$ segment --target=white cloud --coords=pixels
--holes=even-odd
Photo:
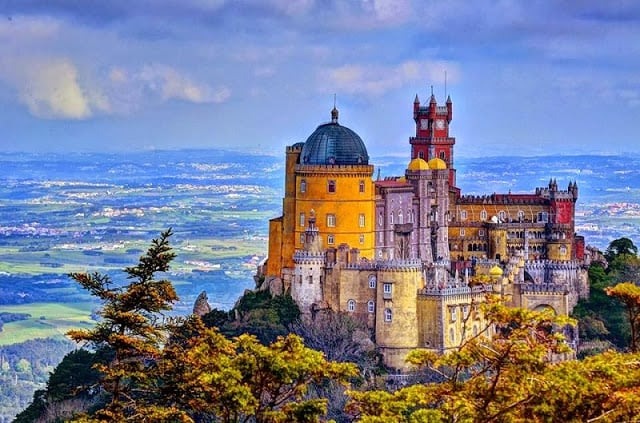
[[[328,84],[332,89],[351,94],[363,95],[373,97],[379,96],[408,84],[422,83],[426,81],[437,82],[444,82],[445,71],[449,82],[455,83],[459,78],[458,66],[452,63],[437,61],[430,62],[424,61],[407,61],[394,66],[381,66],[375,67],[363,65],[345,65],[328,71],[328,81],[321,81],[322,86]]]
[[[224,86],[213,90],[206,84],[196,82],[171,67],[163,65],[147,65],[137,74],[135,78],[145,84],[153,92],[159,94],[162,100],[167,100],[176,99],[196,103],[220,103],[225,101],[230,97],[231,93],[230,89]]]

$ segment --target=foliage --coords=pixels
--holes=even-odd
[[[287,335],[290,331],[292,324],[300,318],[300,309],[290,295],[273,295],[268,291],[247,291],[238,301],[234,308],[229,313],[214,309],[203,316],[203,321],[210,327],[218,327],[221,332],[229,337],[234,337],[246,333],[254,335],[265,345],[274,342],[278,337]]]
[[[633,283],[629,282],[626,282],[615,285],[614,287],[606,288],[607,295],[615,298],[624,304],[626,310],[630,331],[630,337],[629,346],[631,351],[637,352],[640,346],[640,287]]]
[[[137,413],[135,399],[136,390],[143,388],[148,378],[146,372],[146,362],[158,357],[161,345],[165,340],[165,324],[159,318],[163,312],[171,309],[171,304],[178,299],[172,284],[167,280],[155,280],[155,273],[168,271],[170,262],[175,256],[169,245],[170,229],[152,241],[151,246],[136,266],[126,268],[125,271],[132,282],[123,288],[112,288],[109,276],[97,274],[75,273],[70,276],[92,294],[104,302],[100,315],[104,319],[91,330],[76,330],[68,333],[76,341],[86,341],[98,348],[106,348],[113,351],[114,357],[108,365],[98,363],[95,367],[102,373],[101,388],[110,396],[110,401],[105,408],[97,412],[97,418],[114,421],[122,421]]]
[[[625,310],[618,301],[606,294],[608,289],[621,282],[631,281],[640,282],[640,259],[634,254],[638,250],[629,238],[621,238],[611,242],[606,254],[608,262],[606,269],[601,263],[592,263],[589,269],[590,294],[588,299],[580,300],[573,312],[573,316],[579,320],[580,337],[584,344],[590,346],[599,344],[604,345],[611,344],[619,349],[629,348],[631,326]]]
[[[569,351],[558,329],[571,322],[565,318],[554,316],[550,310],[536,311],[506,307],[497,298],[489,298],[487,303],[482,306],[489,325],[476,336],[466,339],[459,348],[442,356],[428,350],[414,350],[408,357],[409,362],[419,367],[439,374],[443,382],[415,385],[392,393],[376,391],[362,392],[351,392],[352,399],[348,409],[361,420],[369,422],[398,421],[414,422],[423,421],[508,421],[523,420],[525,413],[536,400],[540,392],[546,389],[545,373],[552,357]],[[492,335],[492,327],[497,328]]]

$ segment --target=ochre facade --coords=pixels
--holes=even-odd
[[[440,107],[432,94],[428,105],[421,105],[417,95],[413,104],[415,131],[408,144],[408,164],[404,175],[375,180],[365,144],[356,133],[338,123],[338,110],[332,110],[330,122],[319,126],[306,141],[286,148],[285,185],[282,216],[270,220],[268,260],[259,272],[269,288],[290,293],[305,313],[313,314],[323,309],[344,311],[367,322],[387,365],[401,369],[408,351],[420,347],[442,352],[457,347],[465,338],[488,329],[479,307],[489,293],[500,294],[513,305],[531,308],[548,307],[561,314],[568,314],[581,296],[588,296],[584,239],[574,233],[575,204],[578,198],[578,184],[569,181],[567,190],[560,190],[555,180],[529,194],[463,195],[457,186],[454,159],[455,139],[448,134],[454,108],[450,98]]]

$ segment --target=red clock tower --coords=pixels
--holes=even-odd
[[[416,136],[410,138],[411,150],[411,159],[420,158],[428,161],[434,158],[442,159],[446,163],[450,173],[449,178],[449,183],[450,187],[456,187],[453,153],[453,149],[455,142],[455,138],[449,136],[449,125],[452,119],[452,101],[448,96],[445,106],[438,106],[435,97],[432,92],[428,106],[421,106],[418,96],[416,95],[413,106],[413,114],[416,125]]]

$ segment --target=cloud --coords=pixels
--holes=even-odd
[[[156,93],[164,100],[177,99],[195,103],[220,103],[226,101],[230,95],[230,91],[227,87],[222,87],[215,91],[211,89],[205,84],[200,84],[181,74],[175,69],[171,67],[163,65],[147,65],[136,75],[136,79],[145,84],[151,91]]]
[[[374,97],[379,96],[408,84],[422,83],[425,81],[444,82],[444,76],[446,71],[448,81],[454,83],[459,79],[459,73],[458,66],[452,63],[437,61],[407,61],[394,66],[380,66],[376,67],[361,65],[346,65],[331,69],[328,73],[328,81],[321,81],[321,85],[329,84],[332,89],[346,93]]]
[[[89,118],[96,112],[105,112],[109,110],[109,103],[105,96],[97,90],[82,86],[77,67],[67,58],[31,59],[13,58],[10,62],[4,59],[0,64],[0,78],[16,89],[19,101],[26,106],[31,114],[37,117],[51,119],[69,119],[76,120]]]

